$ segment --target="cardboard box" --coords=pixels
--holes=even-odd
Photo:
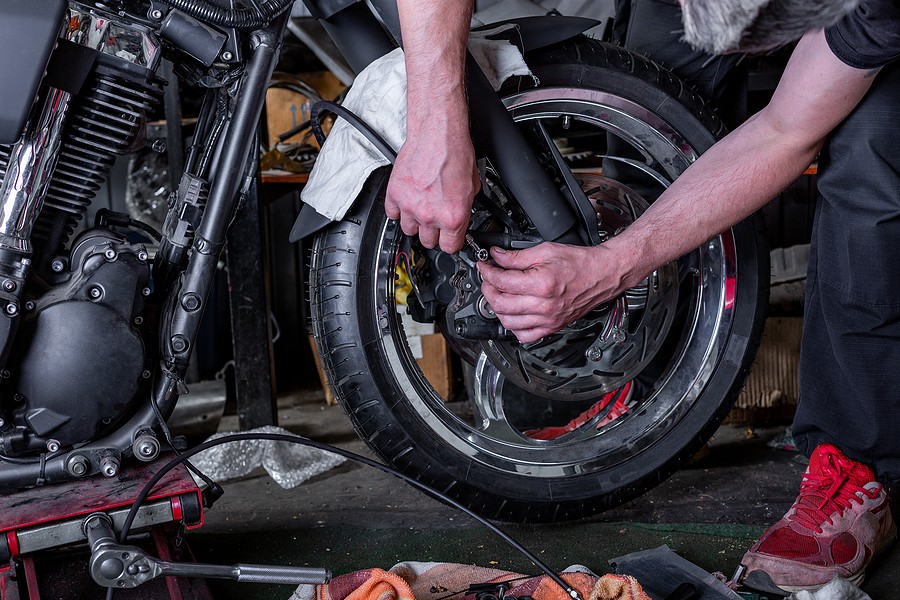
[[[757,424],[769,422],[788,421],[792,418],[799,395],[799,361],[802,326],[802,317],[771,317],[767,319],[760,347],[746,383],[734,406],[724,422],[732,424]]]
[[[453,378],[452,365],[452,356],[446,342],[441,334],[428,334],[409,337],[410,346],[416,360],[425,377],[434,388],[436,392],[446,400],[451,399]],[[328,383],[318,354],[313,336],[309,336],[309,341],[312,351],[319,380],[324,392],[326,405],[336,405],[337,401]]]
[[[446,342],[441,334],[420,335],[420,340],[422,351],[421,357],[417,357],[417,362],[424,375],[434,388],[437,393],[446,401],[451,399],[452,391],[452,355]]]
[[[275,87],[271,87],[266,93],[266,113],[268,137],[270,146],[275,143],[277,136],[286,132],[309,119],[314,102],[307,96],[293,90]],[[324,99],[331,100],[338,96],[345,87],[331,72],[312,72],[300,74],[293,78],[275,77],[276,80],[290,81],[294,79],[298,79],[309,85]],[[284,141],[286,142],[301,142],[310,130],[306,130]],[[315,145],[315,141],[311,135],[309,141]]]

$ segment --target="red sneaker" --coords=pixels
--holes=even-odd
[[[609,412],[595,425],[598,429],[621,416],[630,409],[630,404],[631,381],[627,381],[619,390],[614,390],[606,394],[597,402],[563,426],[548,427],[526,431],[525,435],[533,439],[546,441],[556,439],[581,427],[606,408],[609,403],[616,397],[616,400]]]
[[[742,561],[749,571],[762,570],[769,574],[776,585],[787,591],[814,590],[826,584],[837,574],[857,585],[862,583],[866,567],[874,556],[896,539],[897,531],[890,512],[887,494],[882,485],[876,482],[872,471],[866,466],[851,460],[833,445],[823,444],[815,449],[802,482],[799,496],[785,516],[765,532],[760,539],[745,555]]]

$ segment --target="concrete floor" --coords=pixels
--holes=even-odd
[[[200,561],[224,563],[244,562],[319,566],[329,568],[335,575],[371,567],[387,568],[404,560],[443,561],[491,566],[523,573],[534,572],[533,566],[474,520],[411,489],[394,477],[348,462],[291,490],[283,490],[263,473],[225,484],[226,496],[207,512],[205,525],[188,538]],[[771,449],[765,443],[784,430],[784,426],[750,429],[724,425],[712,440],[708,457],[681,471],[644,496],[613,510],[584,521],[551,525],[501,526],[555,569],[581,563],[600,573],[611,571],[607,560],[635,551],[667,545],[683,557],[709,572],[719,571],[731,576],[743,553],[766,527],[779,518],[794,500],[805,465],[797,454]],[[280,424],[291,431],[367,454],[339,407],[326,407],[319,392],[307,392],[281,401]],[[897,545],[876,562],[863,589],[875,600],[900,598],[900,552]],[[293,586],[213,583],[216,599],[288,599]],[[226,417],[219,430],[233,430],[237,424]]]

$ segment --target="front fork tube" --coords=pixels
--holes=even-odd
[[[162,340],[164,376],[158,379],[154,392],[155,399],[164,415],[171,410],[187,367],[216,271],[221,252],[224,247],[228,228],[237,210],[248,159],[255,160],[254,142],[268,84],[276,63],[287,19],[287,15],[282,15],[268,26],[253,33],[251,37],[251,56],[241,82],[233,113],[220,141],[211,176],[211,186],[206,208],[195,232],[190,259],[178,286],[172,291],[178,295],[170,305],[171,317],[165,336]]]

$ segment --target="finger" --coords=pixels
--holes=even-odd
[[[443,228],[440,232],[440,249],[445,252],[452,254],[458,252],[463,246],[465,235],[465,227],[469,224],[467,222],[463,227],[451,229]]]
[[[401,229],[405,234],[409,236],[413,236],[417,234],[419,230],[419,223],[415,218],[411,217],[406,214],[400,214],[400,223]]]
[[[506,269],[524,270],[533,266],[538,262],[538,258],[535,254],[535,249],[531,248],[522,250],[507,250],[494,246],[491,250],[491,255],[498,265]]]
[[[492,310],[502,319],[507,316],[533,314],[540,314],[541,307],[539,299],[533,297],[506,293],[499,290],[486,281],[481,284],[481,290]]]
[[[399,204],[395,197],[396,195],[393,191],[392,186],[390,183],[386,191],[384,206],[386,215],[389,219],[398,220],[401,216],[401,212],[399,208]]]
[[[520,343],[525,344],[537,341],[546,336],[554,333],[554,331],[546,328],[535,328],[533,329],[528,329],[516,331],[513,331]]]
[[[384,207],[386,215],[389,219],[398,220],[401,216],[401,212],[397,204],[390,198],[386,198]]]
[[[535,293],[534,280],[533,274],[525,271],[515,270],[508,270],[491,264],[487,262],[479,262],[477,266],[484,280],[501,292],[520,295],[529,295]]]
[[[440,234],[440,232],[437,228],[424,225],[420,225],[418,233],[420,244],[426,248],[431,249],[437,246]]]

